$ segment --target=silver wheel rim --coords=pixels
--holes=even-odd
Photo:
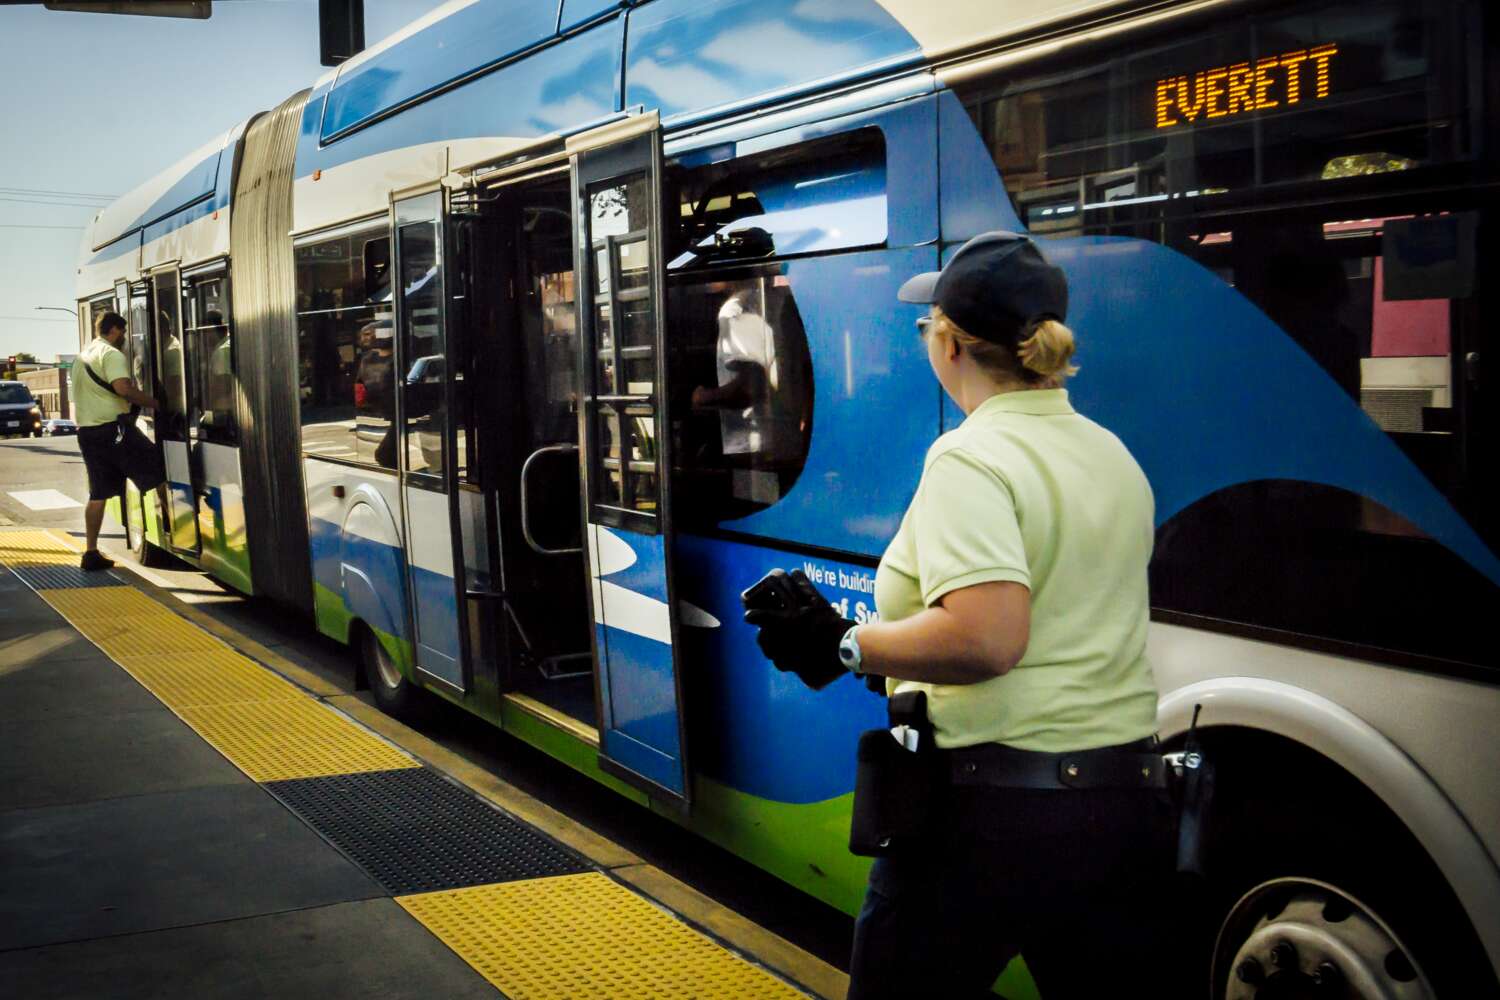
[[[1229,1000],[1275,1000],[1308,996],[1348,997],[1363,1000],[1434,1000],[1436,994],[1407,947],[1375,911],[1350,894],[1330,884],[1311,879],[1287,878],[1264,882],[1243,896],[1225,919],[1216,944],[1212,974],[1214,996]]]
[[[367,636],[367,644],[369,651],[369,655],[374,664],[381,684],[389,690],[395,691],[401,685],[403,678],[399,670],[389,656],[378,638],[370,632]]]

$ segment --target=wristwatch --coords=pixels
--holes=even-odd
[[[859,676],[863,675],[861,668],[862,656],[857,637],[859,625],[850,627],[845,633],[839,644],[838,653],[840,661],[844,667],[854,675]]]

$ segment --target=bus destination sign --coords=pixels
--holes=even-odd
[[[1191,123],[1199,119],[1220,119],[1249,112],[1291,106],[1328,97],[1332,89],[1331,65],[1338,52],[1337,44],[1329,43],[1306,49],[1293,50],[1277,56],[1204,70],[1191,75],[1182,75],[1160,79],[1154,84],[1155,128],[1162,129]]]

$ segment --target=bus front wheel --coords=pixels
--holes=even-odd
[[[1337,996],[1376,1000],[1433,1000],[1437,995],[1409,948],[1373,908],[1337,886],[1310,878],[1279,878],[1255,886],[1232,907],[1221,928],[1213,959],[1214,995],[1230,1000]]]
[[[169,564],[170,558],[164,550],[148,540],[144,524],[144,498],[133,508],[129,508],[127,495],[120,500],[123,507],[128,509],[125,516],[127,540],[132,555],[140,565],[149,568],[162,568]]]
[[[1244,755],[1221,743],[1219,781],[1212,810],[1204,931],[1217,934],[1210,947],[1212,1000],[1287,1000],[1304,997],[1337,997],[1352,1000],[1432,1000],[1437,997],[1496,996],[1496,980],[1476,930],[1444,875],[1401,820],[1363,786],[1334,765],[1292,746],[1263,742]],[[1273,792],[1263,783],[1265,774],[1277,776],[1284,784]]]

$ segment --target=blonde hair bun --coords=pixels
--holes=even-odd
[[[1073,332],[1060,321],[1053,319],[1043,319],[1033,327],[1030,335],[1022,340],[1017,349],[1017,357],[1026,368],[1045,377],[1073,376],[1079,368],[1069,363],[1075,351],[1075,342]]]

